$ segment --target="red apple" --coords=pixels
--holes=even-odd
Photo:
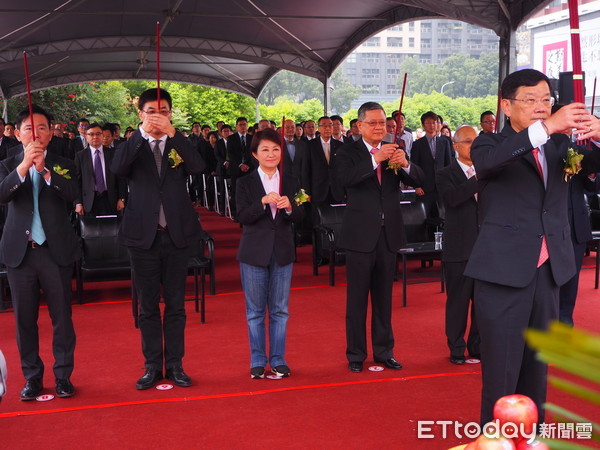
[[[528,450],[532,449],[537,450],[549,450],[549,449],[548,445],[541,441],[535,440],[530,444],[526,442],[528,441],[524,439],[520,441],[519,442],[516,447],[517,450]]]
[[[538,412],[536,404],[528,396],[517,394],[502,397],[495,403],[493,411],[494,418],[499,420],[500,426],[509,423],[519,426],[523,423],[523,432],[531,436],[538,419]],[[520,436],[525,437],[520,432],[519,428]]]
[[[515,445],[512,440],[503,437],[497,438],[489,438],[484,435],[480,435],[473,444],[476,444],[472,448],[475,450],[515,450]]]

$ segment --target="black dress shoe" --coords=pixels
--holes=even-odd
[[[144,374],[136,383],[136,389],[141,390],[145,390],[151,388],[162,379],[162,372],[163,371],[151,368],[147,368]]]
[[[65,398],[72,397],[75,391],[73,385],[68,378],[64,379],[56,379],[56,392],[57,396],[61,398]]]
[[[173,381],[173,384],[180,387],[188,387],[192,385],[191,378],[183,371],[182,367],[176,367],[167,369],[166,375],[166,379]]]
[[[354,362],[350,362],[348,366],[350,371],[356,373],[362,372],[363,368],[363,362],[359,362],[355,361]]]
[[[27,380],[20,394],[20,399],[23,401],[28,401],[35,400],[40,393],[43,388],[43,383],[41,378],[33,378],[28,380]]]
[[[402,369],[402,364],[397,361],[393,358],[390,358],[383,361],[379,360],[375,360],[376,363],[382,364],[389,369],[398,370]]]
[[[450,362],[453,364],[457,365],[461,365],[465,364],[465,358],[463,357],[450,357]]]

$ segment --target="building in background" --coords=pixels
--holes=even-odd
[[[555,0],[526,22],[517,32],[517,62],[518,68],[532,68],[542,71],[551,79],[558,79],[561,72],[572,71],[572,60],[569,15],[567,0]],[[587,105],[591,107],[594,81],[600,74],[600,0],[579,0],[579,13],[582,69],[585,73],[585,92]],[[600,114],[600,86],[596,91],[595,114]]]
[[[425,20],[401,23],[373,36],[361,44],[342,64],[342,70],[351,83],[362,88],[362,94],[351,104],[354,109],[366,101],[396,101],[399,95],[398,79],[402,76],[399,68],[402,61],[416,55],[420,63],[429,64],[441,64],[451,55],[461,53],[477,58],[483,53],[498,52],[498,37],[493,31],[458,21],[442,20]]]
[[[450,55],[461,53],[477,59],[483,54],[498,52],[499,38],[493,31],[458,21],[436,20],[410,21],[396,25],[369,38],[350,54],[342,64],[342,70],[352,84],[361,88],[363,93],[351,105],[354,109],[366,101],[396,101],[400,93],[398,80],[401,76],[400,65],[405,59],[416,56],[420,63],[441,65]],[[517,68],[532,68],[542,71],[551,78],[558,79],[559,73],[572,70],[570,31],[567,0],[554,0],[517,29]],[[585,73],[586,103],[591,106],[594,79],[600,75],[600,0],[579,0],[582,65]],[[596,91],[595,113],[600,115],[600,86]]]

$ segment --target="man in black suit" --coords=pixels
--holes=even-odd
[[[284,124],[285,149],[283,157],[283,166],[284,176],[287,178],[292,177],[300,187],[302,183],[302,169],[307,151],[307,142],[296,138],[295,134],[296,130],[296,123],[292,120],[286,120]],[[303,243],[304,239],[309,240],[312,232],[312,222],[310,212],[310,203],[304,203],[305,212],[302,222],[295,226],[296,238],[296,243]]]
[[[105,123],[102,127],[102,140],[101,144],[105,147],[107,147],[111,149],[115,149],[117,145],[115,138],[115,136],[117,133],[115,124],[109,123]]]
[[[8,204],[8,214],[0,246],[0,260],[8,267],[8,276],[17,325],[17,343],[19,348],[22,369],[26,382],[21,394],[21,400],[34,400],[43,388],[44,365],[39,356],[38,315],[41,288],[44,292],[53,326],[53,351],[55,362],[53,368],[56,381],[56,393],[58,397],[71,397],[74,393],[74,388],[70,380],[74,365],[75,334],[71,314],[71,278],[74,261],[79,257],[79,244],[73,228],[70,223],[68,211],[78,194],[76,169],[73,162],[47,152],[46,148],[51,138],[50,115],[34,104],[33,111],[33,120],[35,127],[35,141],[32,132],[32,122],[29,110],[21,111],[16,120],[16,135],[24,147],[24,152],[0,162],[0,203]]]
[[[52,129],[53,135],[47,147],[48,151],[59,156],[71,159],[70,146],[70,140],[64,137],[62,130],[62,125],[52,123]]]
[[[108,215],[114,215],[125,207],[126,187],[125,182],[114,175],[110,169],[115,150],[102,145],[103,135],[102,127],[97,123],[92,123],[86,132],[86,138],[88,145],[86,149],[76,154],[75,159],[78,175],[78,183],[80,194],[75,203],[75,211],[80,215],[86,214],[91,216]]]
[[[4,124],[4,130],[3,135],[8,138],[16,140],[14,132],[15,131],[15,127],[13,123],[8,122]]]
[[[575,273],[572,278],[560,287],[559,298],[559,320],[564,323],[569,325],[573,325],[573,315],[578,291],[580,270],[582,265],[584,255],[587,244],[592,238],[591,226],[588,207],[585,201],[585,191],[596,193],[600,188],[600,179],[597,173],[588,171],[584,158],[582,170],[579,173],[572,176],[569,181],[568,210],[568,215],[571,232],[571,239],[573,244],[575,263]]]
[[[224,214],[225,200],[225,191],[224,186],[228,179],[230,179],[230,157],[228,148],[229,138],[233,132],[231,126],[225,123],[221,128],[221,139],[218,140],[215,149],[217,182],[219,186],[219,205],[221,210]]]
[[[113,147],[115,148],[122,143],[126,141],[125,137],[121,137],[121,129],[120,124],[116,123],[113,123],[114,128],[113,133]]]
[[[89,120],[84,118],[80,118],[78,122],[78,126],[77,128],[79,135],[72,139],[69,143],[69,153],[68,158],[74,160],[76,154],[88,146],[85,134],[90,124]]]
[[[338,150],[343,144],[336,140],[332,139],[332,121],[329,117],[325,116],[318,119],[318,128],[320,136],[312,140],[308,141],[302,167],[302,186],[311,197],[311,206],[314,214],[318,205],[340,203],[344,203],[344,191],[334,179],[333,175],[336,163],[336,154]]]
[[[308,120],[304,122],[303,127],[303,135],[301,139],[305,141],[310,141],[316,139],[316,131],[315,122],[312,120]]]
[[[295,138],[295,122],[292,120],[286,120],[284,123],[284,128],[285,148],[283,166],[284,172],[284,176],[292,176],[298,183],[300,185],[302,178],[302,168],[306,150],[306,143]]]
[[[197,122],[192,123],[191,133],[188,138],[188,139],[197,152],[201,155],[208,167],[208,162],[205,156],[206,147],[210,147],[207,141],[207,135],[211,128],[207,125],[202,126]],[[188,187],[190,198],[193,202],[199,204],[202,197],[201,188],[202,190],[201,174],[193,176],[188,183]]]
[[[18,141],[5,136],[4,133],[5,124],[4,120],[0,117],[0,160],[7,159],[7,149],[15,146],[18,145]]]
[[[350,122],[350,133],[351,133],[349,137],[354,141],[358,141],[361,137],[359,127],[357,123],[359,121],[356,119],[352,119]]]
[[[435,180],[435,173],[442,168],[448,166],[454,157],[454,152],[451,147],[450,141],[445,137],[441,137],[437,136],[438,115],[430,111],[421,116],[421,122],[426,134],[426,135],[414,142],[412,146],[410,160],[416,164],[423,170],[425,177],[423,185],[415,190],[419,200],[425,204],[428,219],[438,217],[437,204],[438,197]]]
[[[447,285],[445,328],[451,363],[460,365],[465,363],[465,349],[472,358],[480,359],[480,339],[472,303],[473,298],[474,282],[472,278],[464,276],[464,271],[478,232],[477,203],[476,199],[478,184],[470,156],[471,144],[478,135],[471,126],[464,126],[456,130],[454,137],[454,148],[458,154],[458,159],[452,160],[451,164],[436,173],[436,181],[441,201],[446,210],[443,237],[443,249],[442,260],[444,264],[444,273]],[[471,308],[471,325],[466,344],[464,338],[469,314]]]
[[[183,371],[182,360],[184,353],[184,334],[186,319],[184,300],[188,258],[191,246],[198,242],[201,231],[199,218],[190,201],[186,188],[187,176],[199,173],[206,167],[202,158],[185,137],[171,125],[172,103],[169,93],[161,89],[159,107],[157,97],[157,89],[148,89],[140,95],[138,105],[141,124],[128,141],[117,148],[111,166],[112,172],[128,181],[129,195],[119,234],[119,242],[128,247],[130,255],[140,307],[139,326],[141,332],[146,371],[136,384],[137,389],[149,389],[163,378],[163,365],[166,369],[166,378],[183,387],[192,386],[191,378]],[[162,321],[160,306],[161,284],[165,306]]]
[[[353,139],[343,134],[343,118],[338,115],[333,115],[329,118],[331,118],[333,126],[332,138],[341,142],[342,143],[352,143]]]
[[[203,138],[201,131],[201,126],[199,122],[195,122],[192,124],[190,136],[189,134],[188,139],[191,142],[194,147],[198,147],[199,143]]]
[[[249,174],[256,166],[249,150],[252,139],[252,135],[248,134],[248,123],[246,117],[238,117],[236,120],[236,132],[231,135],[227,142],[227,151],[229,155],[229,162],[228,167],[231,179],[231,208],[234,215],[236,211],[235,201],[236,195],[236,184],[238,179]]]
[[[406,242],[400,205],[400,181],[419,187],[423,172],[414,164],[408,162],[403,151],[396,145],[381,142],[386,133],[386,115],[380,104],[368,101],[358,109],[358,125],[363,138],[338,150],[334,176],[347,193],[347,203],[339,240],[340,245],[346,249],[347,297],[346,316],[347,357],[351,372],[361,372],[367,355],[366,322],[369,292],[371,294],[372,312],[372,340],[374,360],[392,369],[401,369],[402,365],[393,358],[394,339],[391,321],[392,305],[392,294],[397,252]],[[388,163],[400,164],[401,168],[387,171]]]
[[[480,116],[480,122],[481,130],[480,134],[491,133],[495,133],[496,121],[496,117],[492,111],[487,110],[483,112]]]
[[[501,89],[501,108],[510,121],[499,134],[487,133],[479,136],[473,143],[471,154],[480,184],[478,194],[480,230],[464,274],[475,279],[475,309],[481,337],[482,393],[481,423],[492,421],[494,402],[503,395],[524,394],[534,400],[540,412],[538,422],[544,422],[547,365],[537,360],[534,353],[525,343],[523,332],[526,328],[545,329],[550,321],[558,317],[558,288],[574,275],[575,269],[567,204],[568,184],[564,180],[564,161],[571,140],[562,131],[573,128],[583,138],[600,139],[600,121],[589,114],[582,103],[572,103],[551,114],[552,98],[550,80],[543,74],[530,68],[509,74],[503,82]],[[595,143],[591,153],[581,148],[590,170],[597,171],[600,166],[600,151]]]

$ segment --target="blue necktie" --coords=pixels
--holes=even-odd
[[[40,245],[46,241],[46,236],[42,225],[41,218],[39,212],[39,191],[40,183],[42,176],[34,171],[32,179],[33,189],[33,215],[31,227],[31,237],[33,241]]]

